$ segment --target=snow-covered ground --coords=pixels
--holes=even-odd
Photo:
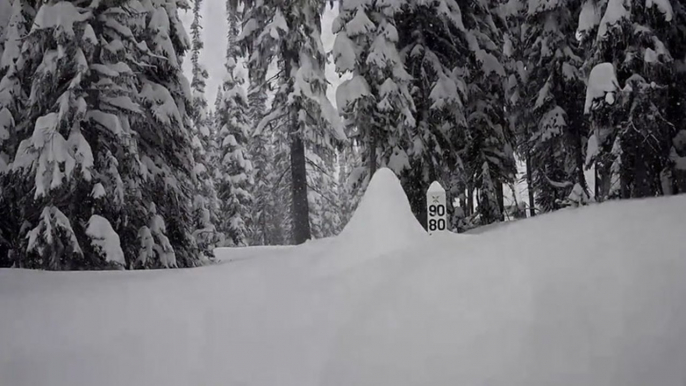
[[[160,385],[284,386],[523,385],[683,386],[686,381],[686,196],[610,203],[533,218],[473,235],[441,235],[428,238],[413,222],[407,202],[394,177],[384,170],[377,174],[348,229],[338,238],[315,241],[299,247],[218,250],[225,263],[196,269],[137,272],[60,273],[0,269],[0,386]]]

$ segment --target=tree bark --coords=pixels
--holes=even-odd
[[[504,194],[504,190],[502,182],[498,179],[495,180],[496,186],[496,193],[500,214],[500,221],[504,221],[505,217]]]
[[[368,151],[369,153],[368,158],[369,179],[371,182],[371,179],[375,173],[377,169],[377,158],[376,149],[377,145],[376,141],[376,137],[373,132],[369,132],[368,135],[369,146]]]
[[[470,216],[474,214],[474,190],[472,186],[468,186],[467,189],[468,194],[466,195],[468,196],[467,201],[467,216]]]
[[[293,230],[293,237],[295,245],[304,243],[311,238],[311,233],[309,221],[309,206],[307,194],[307,177],[305,151],[304,145],[302,139],[297,135],[293,135],[290,148],[292,187],[292,208]]]
[[[534,217],[536,215],[535,210],[535,201],[534,192],[532,188],[533,184],[532,179],[531,158],[527,150],[525,163],[526,163],[527,188],[529,200],[529,205],[530,217]]]

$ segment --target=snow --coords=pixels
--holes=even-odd
[[[560,0],[528,0],[528,15],[534,15],[545,12],[553,10],[560,7]]]
[[[645,0],[646,8],[651,8],[655,5],[664,16],[666,22],[671,22],[673,18],[673,9],[670,0]]]
[[[347,36],[354,37],[360,35],[366,34],[376,29],[375,25],[368,17],[363,7],[358,7],[354,17],[345,26],[345,32]]]
[[[586,115],[590,112],[593,102],[599,98],[607,98],[606,93],[615,93],[620,89],[613,64],[608,62],[596,65],[591,72],[587,84],[587,88],[584,112]],[[611,103],[608,99],[607,103]]]
[[[599,153],[599,146],[597,136],[594,134],[592,134],[589,139],[587,143],[587,149],[585,163],[586,167],[590,166],[590,165]]]
[[[360,202],[356,211],[341,233],[337,241],[342,244],[350,243],[367,250],[372,251],[372,255],[379,255],[401,249],[429,236],[417,221],[411,211],[409,202],[394,172],[387,168],[377,170],[370,182]]]
[[[410,211],[393,174],[382,168],[373,178],[352,224],[337,238],[313,241],[297,247],[217,249],[222,264],[189,270],[118,272],[48,272],[0,269],[0,372],[3,384],[15,386],[129,385],[133,386],[242,385],[318,386],[323,385],[506,385],[510,386],[585,385],[624,386],[683,385],[686,378],[686,308],[681,306],[686,295],[686,246],[682,243],[684,196],[606,203],[539,216],[474,235],[443,235],[419,237],[419,230],[409,224]],[[406,246],[381,254],[364,246],[369,233],[391,237],[374,225],[391,226],[398,233],[394,241]],[[350,259],[356,264],[340,266]]]
[[[107,219],[98,215],[92,215],[88,222],[88,226],[85,233],[91,238],[91,242],[93,246],[99,249],[101,254],[105,257],[106,261],[110,262],[114,262],[124,266],[125,262],[124,255],[120,243],[120,239],[117,233],[116,233]]]
[[[629,18],[629,10],[624,5],[625,0],[608,0],[608,4],[605,13],[600,21],[597,37],[597,41],[605,38],[610,28],[620,23],[624,19]]]
[[[345,81],[336,89],[336,104],[339,109],[344,110],[348,108],[353,103],[364,97],[370,96],[370,89],[368,84],[364,77],[359,75],[356,75]]]
[[[579,18],[577,33],[584,33],[588,32],[600,24],[601,16],[600,10],[595,0],[586,0],[583,5]]]
[[[82,13],[70,2],[62,1],[55,4],[45,4],[41,6],[37,13],[33,22],[32,31],[47,29],[55,29],[61,33],[66,34],[66,38],[74,38],[74,24],[86,21],[91,17],[90,12]]]

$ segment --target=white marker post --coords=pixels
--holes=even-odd
[[[446,196],[446,192],[439,182],[434,181],[430,186],[427,192],[427,227],[429,235],[432,235],[437,232],[444,232],[447,228],[447,217]]]

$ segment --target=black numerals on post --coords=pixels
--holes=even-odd
[[[431,216],[441,216],[445,215],[445,209],[446,209],[444,205],[430,205],[429,208],[429,212]]]
[[[446,229],[446,220],[442,219],[430,219],[428,225],[429,231],[442,231]],[[430,216],[444,216],[446,212],[446,209],[444,205],[429,205],[429,212]]]

